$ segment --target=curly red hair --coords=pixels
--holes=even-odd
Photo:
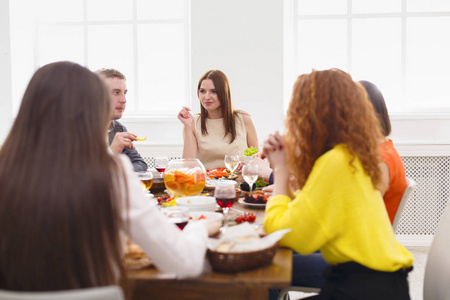
[[[381,174],[378,164],[380,160],[380,154],[378,148],[378,139],[382,136],[380,132],[378,122],[365,90],[361,85],[353,81],[350,75],[339,69],[331,69],[323,71],[317,71],[299,76],[294,86],[291,100],[288,110],[286,122],[287,131],[284,137],[289,164],[299,189],[303,187],[312,169],[314,162],[322,155],[338,144],[346,144],[350,153],[353,157],[349,164],[353,164],[356,155],[362,163],[364,169],[371,178],[373,185],[377,186],[381,178]]]

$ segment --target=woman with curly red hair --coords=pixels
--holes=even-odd
[[[282,138],[277,132],[264,142],[264,152],[273,167],[275,182],[273,195],[266,207],[265,230],[269,233],[284,228],[293,228],[279,243],[283,246],[287,246],[304,255],[320,250],[326,262],[331,265],[324,270],[325,282],[318,297],[324,299],[409,299],[407,274],[411,269],[414,257],[396,240],[380,193],[377,187],[382,179],[379,167],[380,155],[378,148],[378,140],[381,136],[377,119],[363,87],[353,81],[350,75],[338,69],[332,69],[301,75],[295,83],[286,121],[287,132]],[[290,192],[289,178],[293,175],[298,191]]]

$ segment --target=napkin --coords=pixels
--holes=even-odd
[[[218,239],[214,239],[210,238],[208,241],[208,249],[219,252],[250,252],[257,251],[272,247],[275,244],[287,233],[292,230],[289,228],[276,231],[262,238],[260,238],[254,226],[246,222],[239,225],[231,227],[228,227],[224,234]]]

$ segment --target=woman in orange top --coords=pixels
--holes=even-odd
[[[384,162],[379,163],[382,171],[382,182],[378,187],[383,196],[385,204],[391,223],[393,223],[396,214],[402,197],[407,186],[404,166],[400,156],[394,146],[392,140],[387,138],[391,132],[391,125],[387,109],[383,95],[376,85],[367,81],[360,81],[366,90],[373,106],[380,124],[381,133],[386,137],[380,141],[380,150],[384,157]]]

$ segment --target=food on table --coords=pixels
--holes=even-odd
[[[244,196],[244,202],[248,203],[257,204],[266,204],[270,196],[257,193],[252,195],[246,194]]]
[[[199,168],[179,168],[181,169],[170,170],[165,172],[164,177],[165,186],[171,194],[177,197],[190,196],[199,195],[197,194],[201,193],[205,186],[205,175],[204,171]]]
[[[266,187],[268,184],[269,183],[268,180],[263,180],[265,179],[258,178],[258,180],[254,183],[256,183],[256,187]]]
[[[190,219],[195,221],[200,220],[204,220],[208,219],[207,217],[202,214],[202,215],[199,216],[195,218],[191,216],[190,215]]]
[[[251,146],[253,147],[248,148],[244,150],[244,155],[247,156],[251,156],[255,155],[258,151],[255,147]]]
[[[166,195],[167,196],[159,197],[157,198],[158,204],[159,205],[162,207],[168,207],[177,205],[176,202],[176,198],[171,198],[170,196]]]
[[[137,269],[147,267],[152,265],[152,261],[150,259],[142,249],[140,246],[131,241],[128,241],[126,246],[124,250],[124,263],[126,268],[131,269]]]
[[[256,250],[252,248],[259,246],[258,245],[259,240],[260,242],[260,237],[253,237],[243,236],[231,241],[225,241],[223,242],[217,247],[215,251],[220,252],[226,253],[229,252],[248,252]]]
[[[235,222],[239,224],[245,222],[253,223],[256,219],[256,215],[252,213],[244,213],[244,214],[239,216],[235,218]]]
[[[207,178],[210,179],[223,179],[230,175],[232,175],[231,174],[227,168],[215,168],[217,169],[213,169],[207,170]]]

